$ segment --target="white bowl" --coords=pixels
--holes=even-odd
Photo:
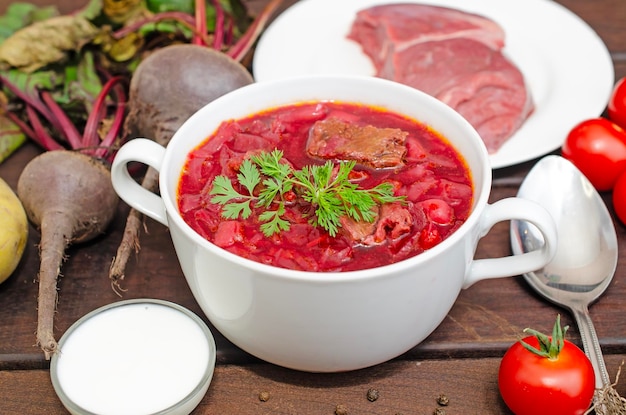
[[[293,369],[318,372],[344,371],[366,367],[394,358],[418,344],[438,326],[451,308],[461,289],[485,278],[516,275],[543,267],[553,257],[556,244],[555,227],[549,214],[535,203],[513,198],[488,205],[492,175],[487,152],[479,136],[466,120],[441,102],[412,88],[389,81],[370,77],[317,76],[257,83],[236,90],[208,104],[187,120],[165,148],[147,139],[136,139],[124,145],[116,156],[112,168],[113,185],[120,196],[130,205],[168,227],[184,274],[195,298],[212,323],[225,337],[244,350],[264,360]],[[429,125],[446,137],[465,158],[473,179],[474,201],[471,215],[458,230],[437,246],[412,258],[390,265],[360,271],[321,273],[295,271],[269,266],[238,257],[208,242],[191,229],[178,214],[176,199],[178,181],[188,153],[213,132],[222,121],[247,116],[268,108],[310,100],[336,100],[374,105],[407,115]],[[548,243],[525,256],[477,260],[473,257],[478,241],[494,223],[510,219],[528,220],[541,229]],[[160,172],[160,197],[141,188],[128,174],[127,164],[136,161],[148,164]]]
[[[147,299],[121,301],[96,309],[75,322],[59,340],[59,352],[53,355],[50,370],[53,387],[67,410],[73,415],[147,415],[151,414],[168,415],[186,415],[192,412],[206,394],[213,375],[216,358],[216,349],[213,337],[207,326],[199,317],[183,307],[167,301]]]

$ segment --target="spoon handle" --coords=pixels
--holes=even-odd
[[[604,361],[601,349],[593,323],[586,305],[579,307],[573,307],[571,310],[578,326],[584,350],[591,362],[594,369],[596,384],[596,389],[602,389],[610,384],[610,379]]]

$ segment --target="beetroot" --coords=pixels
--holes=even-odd
[[[139,65],[131,80],[128,105],[129,111],[125,124],[126,132],[130,139],[139,136],[151,138],[165,147],[175,132],[192,114],[211,101],[233,90],[253,82],[253,78],[245,67],[223,53],[196,45],[180,44],[165,47],[152,54]],[[121,290],[120,281],[124,279],[127,261],[132,251],[136,253],[140,250],[139,235],[143,216],[137,211],[131,208],[122,240],[109,273],[114,290]],[[155,190],[158,182],[158,173],[149,167],[141,184],[147,189]]]
[[[27,164],[20,176],[17,186],[17,192],[29,219],[41,232],[39,282],[37,341],[48,360],[57,349],[57,343],[54,336],[53,329],[57,298],[57,280],[64,257],[65,250],[71,244],[88,241],[102,234],[113,219],[117,204],[118,198],[112,186],[109,169],[99,161],[93,157],[69,150],[56,150],[42,153]]]

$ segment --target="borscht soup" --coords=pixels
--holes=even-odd
[[[208,241],[239,256],[262,263],[288,269],[321,272],[361,270],[391,264],[419,254],[443,241],[462,225],[471,213],[473,194],[471,174],[463,158],[444,137],[416,120],[378,107],[345,102],[317,101],[277,107],[242,118],[223,122],[212,135],[189,153],[179,181],[177,199],[179,212],[187,224]]]

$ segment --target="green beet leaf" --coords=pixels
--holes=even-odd
[[[20,2],[16,2],[8,5],[6,13],[0,17],[0,43],[20,29],[30,25],[35,22],[40,21],[59,15],[58,9],[54,6],[43,7],[41,8],[29,3]]]
[[[17,31],[0,44],[0,64],[10,65],[12,67],[20,69],[25,72],[33,72],[49,64],[65,61],[69,51],[78,51],[97,36],[100,30],[88,20],[80,16],[65,15],[51,18],[43,21],[39,21]]]

